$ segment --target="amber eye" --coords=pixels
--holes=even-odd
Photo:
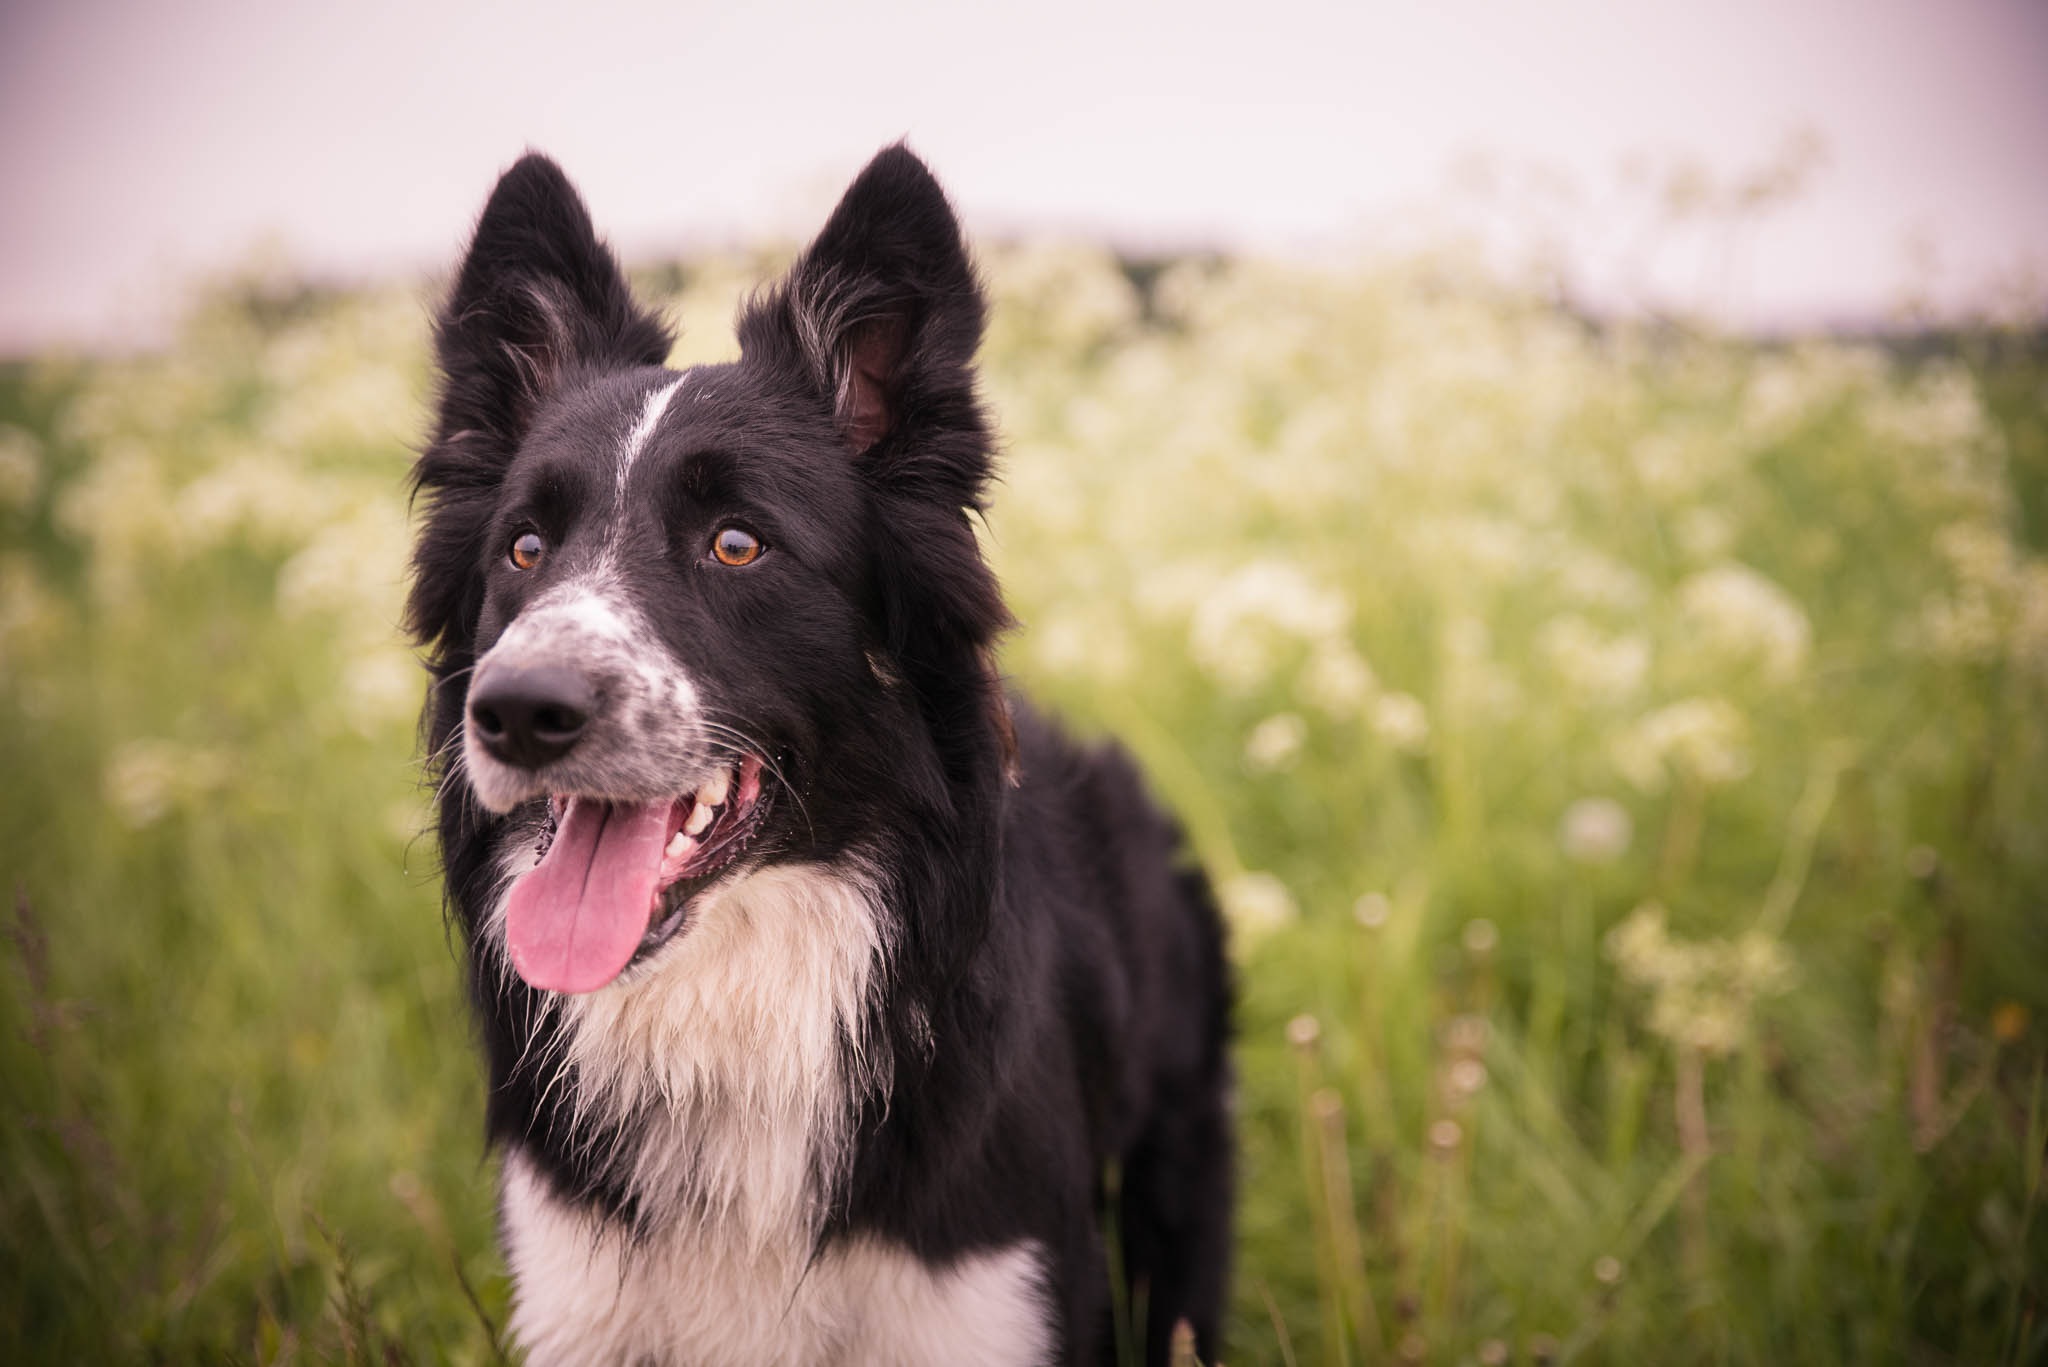
[[[714,538],[712,553],[720,563],[735,567],[750,564],[760,556],[764,547],[756,536],[736,526],[727,526],[718,530]]]
[[[509,550],[509,557],[513,565],[522,571],[534,569],[542,560],[546,547],[544,539],[537,533],[528,531],[515,538]]]

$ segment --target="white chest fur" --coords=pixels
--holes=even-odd
[[[808,1248],[787,1243],[751,1251],[716,1227],[690,1226],[636,1240],[556,1201],[516,1154],[505,1164],[503,1208],[507,1255],[517,1291],[512,1331],[534,1364],[651,1363],[687,1367],[959,1367],[963,1364],[1044,1365],[1053,1351],[1039,1257],[1028,1243],[966,1257],[944,1267],[930,1267],[903,1249],[868,1239],[833,1247],[806,1269]]]
[[[784,866],[738,879],[693,906],[694,925],[645,970],[589,996],[547,999],[564,1025],[562,1056],[540,1062],[570,1095],[579,1122],[631,1136],[630,1183],[650,1229],[636,1236],[559,1201],[522,1155],[508,1155],[502,1178],[503,1233],[515,1287],[514,1333],[535,1364],[648,1362],[688,1367],[844,1364],[1037,1364],[1053,1351],[1039,1257],[1023,1244],[932,1267],[901,1248],[856,1239],[809,1258],[830,1180],[843,1170],[853,1095],[886,1084],[890,1060],[861,1038],[868,993],[886,959],[890,926],[863,879],[844,870]]]

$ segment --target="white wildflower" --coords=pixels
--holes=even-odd
[[[152,825],[182,803],[211,792],[225,781],[228,767],[219,756],[175,741],[160,739],[139,739],[122,744],[113,754],[105,771],[103,789],[108,803],[131,830]]]
[[[1264,683],[1278,666],[1281,647],[1290,641],[1315,642],[1342,632],[1350,617],[1350,606],[1341,594],[1320,584],[1299,567],[1285,561],[1268,559],[1248,563],[1224,578],[1195,607],[1190,624],[1191,655],[1228,688],[1246,693]]]
[[[1989,663],[2009,651],[2022,664],[2034,656],[2040,629],[2035,625],[2045,611],[2039,604],[2044,563],[2024,557],[2001,527],[1978,520],[1961,520],[1942,527],[1934,536],[1935,549],[1948,567],[1951,584],[1946,591],[1930,596],[1920,612],[1917,632],[1908,633],[1917,644],[1940,658],[1975,664]]]
[[[33,561],[25,554],[0,555],[0,674],[18,681],[27,671],[23,666],[60,621],[58,602],[44,582]]]
[[[1446,1088],[1454,1100],[1463,1100],[1477,1093],[1485,1084],[1488,1074],[1484,1063],[1475,1058],[1461,1058],[1452,1063],[1445,1073]]]
[[[1725,786],[1746,776],[1751,766],[1748,723],[1741,712],[1722,698],[1695,697],[1678,701],[1646,716],[1616,738],[1611,751],[1616,766],[1632,784],[1644,792],[1660,792],[1673,774],[1682,774],[1708,787]]]
[[[1163,621],[1191,615],[1214,596],[1217,586],[1227,578],[1227,572],[1216,561],[1203,557],[1183,557],[1164,559],[1141,566],[1132,592],[1133,600],[1140,613],[1148,620]]]
[[[1758,663],[1771,683],[1782,685],[1796,678],[1809,653],[1811,630],[1808,618],[1798,602],[1776,583],[1748,566],[1729,562],[1692,575],[1679,585],[1676,595],[1687,640],[1730,657]]]
[[[1558,841],[1565,855],[1576,862],[1588,864],[1612,863],[1627,851],[1632,841],[1633,823],[1628,811],[1612,798],[1590,797],[1575,801],[1567,807],[1559,823]]]
[[[1405,692],[1383,694],[1373,702],[1370,721],[1374,732],[1394,749],[1409,753],[1419,753],[1427,748],[1430,727],[1427,711],[1420,700]]]
[[[1537,634],[1537,648],[1550,668],[1559,675],[1572,695],[1595,703],[1610,704],[1625,702],[1638,695],[1647,679],[1652,657],[1650,642],[1640,633],[1609,637],[1584,618],[1569,613],[1546,622]]]
[[[1298,759],[1307,737],[1307,725],[1300,715],[1290,712],[1282,712],[1266,718],[1253,729],[1245,743],[1244,754],[1246,766],[1256,772],[1277,772],[1292,768]]]
[[[42,445],[33,433],[16,426],[0,423],[0,509],[28,507],[34,500],[40,486],[43,461]]]
[[[1412,554],[1431,557],[1488,582],[1507,582],[1531,568],[1540,559],[1534,540],[1522,526],[1503,517],[1462,513],[1455,516],[1419,520],[1411,530]]]
[[[1369,663],[1347,641],[1333,640],[1320,643],[1313,649],[1302,676],[1301,686],[1303,695],[1327,714],[1340,718],[1357,716],[1375,693],[1377,683]]]
[[[1218,899],[1234,933],[1250,941],[1296,921],[1298,913],[1292,896],[1283,882],[1272,874],[1258,871],[1248,871],[1222,881],[1218,891]]]
[[[1499,928],[1491,919],[1481,917],[1473,919],[1466,924],[1461,933],[1461,942],[1467,953],[1477,958],[1489,957],[1497,948],[1500,940]]]
[[[290,397],[278,401],[262,414],[256,428],[259,440],[266,448],[289,457],[333,447],[386,448],[406,440],[416,421],[415,396],[410,379],[402,369],[358,356],[327,357],[315,373],[285,387]]]
[[[1638,610],[1650,599],[1650,588],[1642,575],[1607,554],[1583,545],[1567,544],[1554,551],[1555,573],[1562,591],[1575,602],[1589,607],[1631,612]]]
[[[1709,1054],[1725,1054],[1737,1048],[1747,1036],[1756,1003],[1787,991],[1797,975],[1790,954],[1776,938],[1752,929],[1732,938],[1690,942],[1669,933],[1664,907],[1652,901],[1638,907],[1606,936],[1606,952],[1626,981],[1649,995],[1646,1023],[1653,1032]]]
[[[1464,717],[1510,718],[1520,711],[1522,696],[1517,681],[1494,657],[1492,634],[1486,622],[1475,615],[1455,614],[1444,626],[1442,637],[1446,668],[1439,704]]]
[[[1078,355],[1125,331],[1138,317],[1138,300],[1132,285],[1113,256],[1101,248],[1078,244],[1037,244],[1002,250],[999,269],[990,277],[999,297],[994,311],[994,345],[1013,346],[1028,342],[1058,355]]]
[[[1354,920],[1362,927],[1369,930],[1376,930],[1385,926],[1392,912],[1392,901],[1384,892],[1374,891],[1363,894],[1354,901],[1353,910]]]
[[[1084,537],[1088,519],[1088,502],[1083,488],[1068,474],[1066,452],[1051,443],[1020,444],[1010,455],[1003,470],[1006,487],[1004,510],[1011,517],[1027,513],[1037,533],[1075,545]]]
[[[239,455],[200,475],[177,492],[164,526],[179,550],[188,555],[208,551],[238,537],[247,537],[264,546],[299,544],[335,516],[336,487],[331,482],[282,462],[273,451]]]
[[[1033,656],[1044,667],[1055,673],[1099,678],[1113,681],[1127,676],[1135,662],[1128,634],[1121,626],[1091,611],[1063,613],[1049,617],[1033,627],[1029,638]]]
[[[382,634],[397,620],[403,589],[402,575],[405,563],[406,529],[400,511],[386,504],[367,505],[351,517],[325,522],[278,571],[276,593],[280,613],[288,619],[327,612],[355,620],[367,637]]]
[[[90,572],[94,594],[104,603],[131,602],[150,567],[160,561],[173,532],[165,527],[165,510],[171,498],[161,463],[149,448],[136,441],[124,439],[107,444],[82,474],[63,483],[54,510],[58,524],[92,550]]]
[[[2011,650],[2016,663],[2039,679],[2048,680],[2048,560],[2037,559],[2029,562],[2017,577],[2015,618],[2011,638]]]
[[[1866,421],[1876,433],[1922,449],[1949,452],[1964,451],[1988,435],[1992,426],[1974,378],[1961,362],[1945,361],[1926,364],[1907,388],[1878,391],[1866,408]]]
[[[1687,509],[1678,516],[1674,528],[1674,537],[1682,552],[1694,562],[1711,561],[1724,557],[1735,541],[1736,529],[1730,517],[1720,509],[1706,506],[1696,506]]]
[[[1634,442],[1629,452],[1631,463],[1638,478],[1648,490],[1666,502],[1677,503],[1692,495],[1705,472],[1696,443],[1687,441],[1671,432],[1652,432]]]
[[[1982,664],[1994,660],[1999,653],[2002,633],[1997,607],[1989,595],[1978,589],[1966,589],[1953,595],[1932,595],[1925,603],[1919,616],[1917,640],[1936,657],[1952,661]]]
[[[1775,444],[1791,434],[1805,421],[1813,403],[1813,387],[1795,364],[1766,352],[1760,355],[1742,395],[1739,424],[1755,445]]]
[[[1753,448],[1775,445],[1796,434],[1802,426],[1846,400],[1862,401],[1883,392],[1892,363],[1877,347],[1821,343],[1782,352],[1762,352],[1756,358],[1742,392],[1738,426]]]
[[[1446,653],[1457,664],[1468,665],[1485,660],[1491,655],[1492,635],[1485,621],[1475,615],[1460,613],[1450,618],[1443,627],[1443,640]]]
[[[2009,586],[2017,561],[2012,543],[2001,527],[1977,520],[1960,520],[1944,526],[1934,534],[1933,545],[1959,585],[1988,590],[2001,590]]]

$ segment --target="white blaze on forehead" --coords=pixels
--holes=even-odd
[[[616,479],[615,500],[618,507],[623,508],[631,470],[673,397],[688,376],[680,375],[649,396],[638,419],[627,435],[622,448]]]

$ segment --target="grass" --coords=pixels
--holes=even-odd
[[[1442,260],[1314,270],[1215,262],[1131,273],[1087,250],[996,252],[997,327],[984,354],[1009,472],[987,538],[1024,622],[1007,667],[1083,731],[1121,736],[1187,823],[1232,915],[1239,972],[1243,1194],[1230,1363],[2022,1363],[2048,1360],[2048,1221],[2040,1210],[2048,1108],[2048,364],[2036,339],[1985,333],[1907,356],[1844,340],[1768,346],[1680,330],[1593,329]],[[215,294],[170,353],[122,360],[43,357],[0,375],[0,869],[13,920],[0,1019],[0,1355],[8,1360],[503,1361],[507,1287],[493,1246],[479,1085],[412,752],[420,680],[394,630],[407,533],[401,480],[422,421],[424,315],[411,290],[324,294],[261,280]],[[654,278],[687,326],[680,362],[722,354],[732,299],[762,261],[696,262]]]

